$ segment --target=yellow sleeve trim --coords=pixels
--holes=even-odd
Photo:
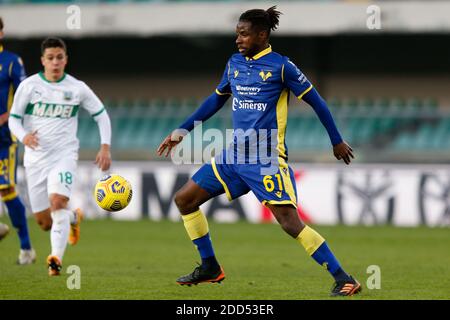
[[[301,99],[302,99],[303,96],[310,91],[313,87],[312,83],[309,88],[304,91],[303,93],[298,96],[299,101]]]
[[[215,158],[211,158],[211,163],[214,173],[216,177],[222,185],[225,191],[227,197],[229,201],[231,201],[233,200],[230,193],[228,188],[226,184],[220,176],[220,175],[218,172],[215,161]]]
[[[222,93],[217,89],[214,91],[219,95],[231,95],[231,93]]]
[[[282,65],[281,76],[282,81],[284,84],[284,64]]]

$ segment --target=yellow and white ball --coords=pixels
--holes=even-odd
[[[94,195],[97,204],[103,209],[112,212],[116,212],[121,210],[128,206],[132,198],[132,188],[130,183],[126,179],[119,175],[115,174],[111,174],[105,176],[98,181],[95,186]]]

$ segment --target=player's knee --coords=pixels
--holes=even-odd
[[[276,218],[283,230],[295,239],[304,227],[303,223],[300,219],[295,209],[291,208],[286,208],[286,210],[276,210],[276,214],[274,211]]]
[[[197,206],[194,199],[190,196],[187,193],[178,191],[175,195],[174,199],[175,203],[182,214],[184,214],[192,212],[192,210],[196,208]]]
[[[52,220],[50,219],[39,219],[41,220],[37,220],[37,222],[40,228],[45,231],[49,231],[51,229],[52,225]]]
[[[187,198],[183,192],[177,191],[174,197],[174,201],[179,210],[184,209],[187,204],[188,203]]]
[[[285,222],[286,223],[281,224],[282,229],[288,234],[292,237],[295,238],[299,235],[302,229],[297,225],[293,225],[289,223]]]
[[[64,196],[58,195],[53,195],[50,199],[50,203],[51,211],[54,211],[66,208],[68,203],[68,198]]]

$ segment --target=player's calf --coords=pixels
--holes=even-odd
[[[297,211],[293,206],[287,205],[271,205],[267,205],[284,231],[290,235],[291,237],[296,238],[301,231],[302,231],[305,226],[303,222],[299,218]]]
[[[2,199],[8,210],[8,214],[10,218],[12,224],[16,230],[20,241],[20,246],[21,250],[19,256],[19,264],[28,264],[34,262],[33,255],[34,251],[31,246],[31,241],[29,235],[27,221],[25,206],[23,204],[14,186],[8,186],[10,187],[0,190],[0,194]],[[25,263],[20,263],[21,260]]]

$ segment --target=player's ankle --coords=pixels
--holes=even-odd
[[[203,258],[202,259],[202,266],[201,264],[202,269],[210,271],[216,271],[220,269],[220,266],[215,256],[211,256],[213,257]]]
[[[341,268],[339,268],[339,269],[331,275],[334,277],[335,281],[344,281],[351,280],[350,276]]]

